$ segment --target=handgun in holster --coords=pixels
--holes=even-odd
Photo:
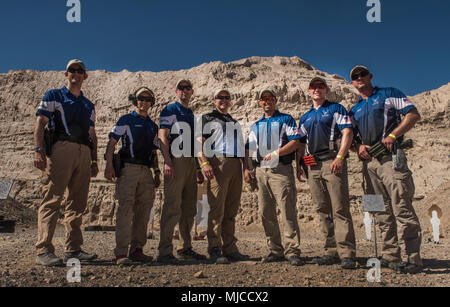
[[[55,125],[53,119],[50,119],[48,123],[44,129],[44,140],[46,156],[49,157],[51,156],[53,146],[56,142],[57,141],[55,133]]]
[[[389,153],[387,149],[381,141],[379,141],[368,149],[367,150],[368,154],[373,158],[377,158],[381,156]]]

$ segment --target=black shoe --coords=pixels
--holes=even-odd
[[[45,253],[37,256],[36,259],[35,263],[39,265],[50,267],[55,266],[61,266],[63,265],[63,261],[55,255],[52,253]]]
[[[416,264],[408,263],[403,266],[405,267],[402,267],[401,272],[407,274],[415,274],[419,273],[423,271],[423,266],[420,266]]]
[[[224,255],[226,257],[227,257],[229,261],[234,262],[241,261],[245,261],[250,259],[250,256],[242,254],[238,251],[232,253]]]
[[[325,255],[325,256],[313,258],[312,261],[314,263],[320,265],[331,265],[339,263],[339,259],[340,258],[327,255]]]
[[[398,262],[394,262],[386,260],[382,258],[380,261],[381,265],[381,267],[388,268],[389,268],[397,272],[402,272],[403,269],[406,265],[406,263],[400,261]]]
[[[222,254],[219,249],[213,249],[209,254],[209,260],[214,263],[219,264],[229,264],[230,262],[228,258],[222,255]]]
[[[95,254],[89,254],[81,250],[77,252],[64,253],[64,262],[66,262],[70,259],[74,258],[79,260],[80,261],[92,261],[98,258],[99,257]]]
[[[344,269],[355,269],[356,265],[355,261],[351,258],[343,258],[341,262],[341,267]]]
[[[178,264],[179,262],[179,260],[171,254],[167,254],[169,255],[162,256],[158,256],[157,258],[157,262],[161,263],[170,264]]]
[[[262,258],[261,262],[266,263],[276,262],[280,262],[286,260],[284,256],[276,255],[272,253],[271,253],[267,256]]]
[[[295,255],[290,257],[289,256],[288,260],[290,264],[290,265],[295,266],[301,266],[305,264],[300,258],[299,256]]]
[[[190,249],[179,252],[177,252],[178,259],[183,260],[205,260],[207,259],[206,256],[199,254]]]

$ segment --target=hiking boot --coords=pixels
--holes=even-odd
[[[139,262],[143,263],[147,263],[152,261],[153,259],[153,257],[146,255],[143,252],[143,250],[138,248],[134,252],[130,254],[129,258],[130,260]]]
[[[219,264],[229,264],[230,262],[228,258],[222,255],[222,254],[219,249],[213,249],[209,254],[209,260],[214,263]]]
[[[295,266],[301,266],[305,264],[300,258],[298,255],[294,255],[290,257],[289,256],[288,260],[290,264],[290,265]]]
[[[120,266],[127,266],[132,264],[132,260],[127,257],[128,256],[122,255],[124,256],[117,256],[116,259],[116,264]]]
[[[403,269],[406,265],[406,263],[400,261],[398,262],[394,262],[386,260],[382,258],[380,261],[381,265],[381,267],[388,268],[389,268],[397,272],[402,272]]]
[[[415,264],[410,263],[406,263],[404,267],[402,267],[401,272],[407,274],[415,274],[419,273],[423,271],[423,266],[422,266]]]
[[[51,253],[45,253],[37,256],[35,263],[39,265],[51,267],[52,266],[61,266],[64,264],[63,263],[62,259],[58,258],[55,254]]]
[[[250,259],[251,258],[247,255],[242,254],[238,251],[232,253],[224,255],[228,260],[232,262],[241,261],[245,261]]]
[[[207,259],[206,256],[202,255],[197,253],[191,249],[187,249],[187,250],[177,252],[178,259],[183,260],[205,260]]]
[[[74,258],[79,260],[80,261],[92,261],[96,259],[97,259],[98,256],[94,253],[95,254],[89,254],[81,250],[77,252],[74,252],[64,253],[64,261],[66,262],[70,259]]]
[[[262,258],[261,262],[263,263],[280,262],[286,260],[284,256],[282,255],[278,255],[271,253],[267,256]]]
[[[356,264],[354,260],[351,258],[343,258],[341,262],[341,267],[344,269],[354,269],[356,268]]]
[[[179,260],[171,254],[167,254],[169,255],[162,256],[158,256],[157,258],[157,262],[161,263],[170,264],[178,264],[179,262]]]
[[[327,255],[325,255],[325,256],[313,258],[312,261],[314,263],[320,265],[331,265],[339,263],[339,259],[340,258]]]

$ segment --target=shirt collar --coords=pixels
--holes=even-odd
[[[280,111],[278,109],[276,109],[272,117],[270,118],[275,117],[281,116],[279,115],[281,114]],[[266,119],[266,117],[264,113],[262,119],[262,120]]]
[[[331,103],[327,100],[325,100],[321,107],[319,109],[322,107],[328,107],[330,104]],[[310,111],[313,110],[315,110],[314,105],[315,104],[313,104],[310,109]]]
[[[193,111],[189,108],[187,108],[184,106],[178,101],[175,102],[175,103],[179,108],[189,112],[189,111]]]
[[[145,120],[149,119],[149,118],[148,114],[146,117],[144,117],[140,115],[135,111],[132,111],[131,115],[135,117],[137,117]]]
[[[84,92],[80,91],[80,96],[78,97],[74,96],[66,86],[65,84],[61,89],[62,92],[67,96],[71,97],[73,100],[84,97],[83,93]]]
[[[380,89],[379,87],[375,86],[373,89],[372,94],[369,98],[377,94]],[[360,96],[358,102],[359,103],[365,100]]]

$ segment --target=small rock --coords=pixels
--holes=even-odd
[[[200,271],[194,274],[195,279],[196,278],[206,278],[206,277],[203,272],[204,271]]]

